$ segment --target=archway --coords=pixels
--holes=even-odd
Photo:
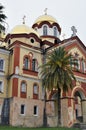
[[[74,95],[74,104],[75,114],[76,122],[83,122],[83,118],[84,114],[83,113],[83,109],[84,105],[82,103],[83,100],[85,100],[85,96],[84,91],[82,88],[76,88],[73,95]]]
[[[75,112],[76,120],[80,122],[83,122],[82,107],[82,103],[81,102],[82,98],[81,97],[80,92],[76,91],[74,95],[75,101]]]

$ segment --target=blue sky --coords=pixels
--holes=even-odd
[[[85,31],[86,25],[86,15],[85,17],[86,9],[86,0],[0,0],[0,3],[5,7],[4,12],[7,16],[8,17],[6,21],[8,24],[9,25],[8,32],[16,25],[18,25],[22,23],[22,19],[25,14],[26,18],[26,24],[31,27],[32,23],[33,24],[37,17],[44,14],[44,9],[47,8],[48,8],[47,14],[51,15],[56,18],[62,29],[62,35],[65,34],[65,38],[69,38],[70,37],[72,33],[71,28],[71,26],[75,26],[77,30],[77,35],[86,46],[86,35]]]

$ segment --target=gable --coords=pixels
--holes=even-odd
[[[78,54],[79,57],[85,59],[85,56],[83,52],[81,51],[80,50],[77,46],[75,47],[70,49],[69,53],[73,54],[71,55]]]
[[[86,47],[82,44],[84,43],[80,42],[76,39],[74,40],[73,41],[68,43],[66,47],[65,45],[66,50],[71,54],[74,55],[74,54],[78,54],[79,57],[85,59],[86,57]],[[65,42],[65,44],[66,44],[66,43]]]

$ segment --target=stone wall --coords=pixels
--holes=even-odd
[[[43,125],[43,110],[44,106],[43,108],[44,104],[43,101],[39,100],[30,99],[26,99],[22,98],[14,97],[12,101],[11,99],[10,110],[10,125],[15,126],[19,126],[34,127],[39,127]],[[23,114],[21,114],[21,105],[24,104],[25,106],[25,113]],[[38,114],[36,115],[34,115],[34,106],[37,106],[38,108]]]

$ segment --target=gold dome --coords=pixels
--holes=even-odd
[[[10,34],[25,34],[23,33],[28,34],[33,33],[39,37],[39,34],[33,29],[24,24],[20,25],[16,25],[11,31]]]
[[[48,21],[53,23],[57,23],[57,20],[53,17],[50,15],[43,15],[39,16],[36,20],[35,23],[39,23],[43,21]]]

